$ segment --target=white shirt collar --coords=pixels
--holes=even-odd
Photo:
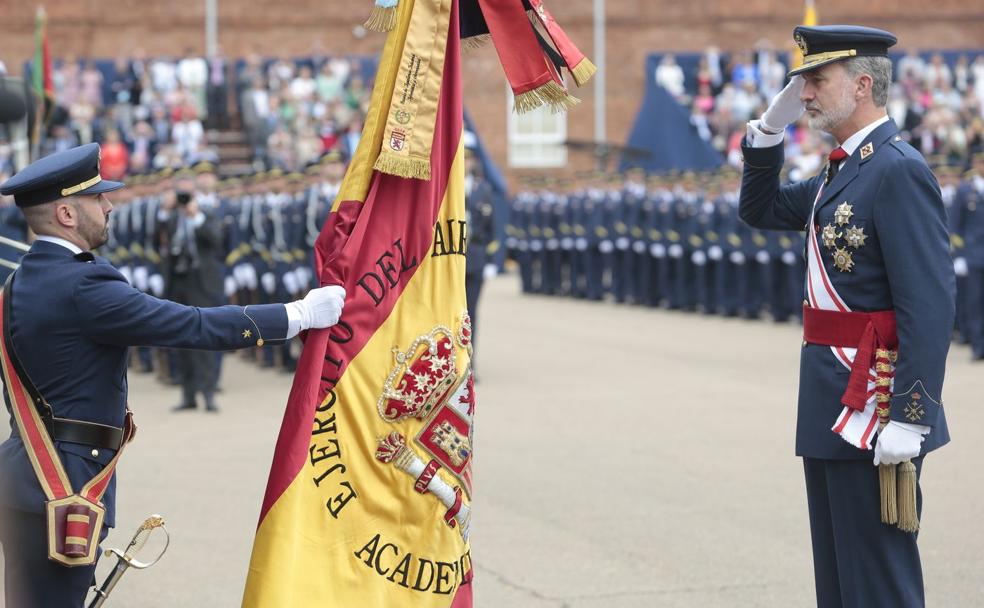
[[[35,240],[48,242],[56,244],[70,250],[74,254],[82,253],[82,249],[70,241],[57,237],[42,235],[38,235]]]
[[[870,133],[882,124],[888,121],[889,117],[886,115],[861,129],[847,139],[840,147],[846,152],[850,157],[858,147]]]

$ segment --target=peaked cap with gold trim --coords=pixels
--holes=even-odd
[[[898,43],[896,36],[884,30],[860,26],[842,25],[830,25],[826,26],[799,26],[794,29],[794,39],[803,55],[803,64],[789,71],[788,77],[812,70],[833,62],[858,56],[871,56],[888,57],[888,48]]]
[[[38,205],[73,195],[93,195],[116,190],[123,187],[124,183],[102,179],[100,173],[100,149],[98,144],[91,143],[44,157],[32,163],[0,185],[0,193],[14,196],[17,207],[26,207]]]

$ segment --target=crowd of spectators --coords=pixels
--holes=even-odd
[[[973,61],[966,55],[958,55],[949,65],[939,52],[926,57],[911,49],[896,63],[887,111],[899,126],[905,138],[925,155],[958,167],[965,166],[971,155],[984,150],[984,55],[978,55]],[[708,142],[736,167],[740,165],[740,143],[748,120],[759,117],[770,101],[785,84],[787,68],[779,54],[766,42],[760,42],[755,49],[726,55],[716,48],[708,48],[700,57],[696,68],[688,75],[672,54],[663,55],[655,72],[655,80],[681,103],[690,108],[690,120],[698,136]],[[786,139],[787,165],[791,165],[791,178],[796,179],[814,174],[823,164],[830,145],[821,135],[806,128],[804,119],[791,128]]]
[[[337,150],[347,157],[357,146],[372,86],[364,81],[361,60],[323,57],[320,53],[300,61],[283,58],[268,59],[252,53],[240,61],[227,59],[220,51],[209,57],[200,57],[189,47],[181,57],[160,56],[151,58],[139,50],[110,64],[98,65],[91,59],[70,56],[54,60],[52,77],[55,95],[46,120],[41,154],[47,154],[95,141],[101,144],[104,177],[114,179],[164,168],[192,165],[203,160],[218,162],[218,149],[208,141],[207,130],[241,127],[246,132],[252,169],[279,167],[286,171],[296,170],[330,150]],[[9,142],[0,135],[0,154],[9,149]],[[238,115],[239,123],[231,122],[232,115]]]

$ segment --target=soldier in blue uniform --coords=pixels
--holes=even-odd
[[[955,267],[959,274],[964,277],[965,293],[962,301],[964,312],[964,327],[971,346],[973,360],[984,360],[984,153],[978,153],[974,158],[974,167],[965,174],[965,180],[957,189],[953,206],[953,212],[956,217],[953,223],[954,238],[959,245],[959,256],[954,260]]]
[[[916,534],[921,503],[917,481],[924,455],[950,440],[942,403],[943,378],[954,318],[954,273],[949,251],[946,214],[936,180],[920,153],[904,142],[885,108],[892,78],[887,50],[897,39],[886,31],[854,26],[798,27],[793,34],[804,55],[804,64],[789,74],[795,76],[759,119],[751,121],[743,143],[744,167],[740,207],[741,217],[751,225],[769,230],[810,231],[796,449],[803,456],[813,547],[817,602],[821,607],[924,606],[924,590]],[[799,119],[805,109],[811,127],[831,134],[839,145],[831,154],[827,170],[806,181],[780,186],[784,128]]]
[[[121,445],[127,410],[126,359],[129,345],[150,345],[212,350],[241,348],[289,339],[304,329],[332,326],[339,319],[345,291],[337,285],[314,290],[302,301],[267,306],[195,308],[152,297],[130,286],[116,268],[90,251],[106,243],[108,222],[113,206],[105,194],[118,189],[124,184],[100,179],[98,144],[90,144],[42,158],[0,185],[0,194],[12,195],[37,238],[4,291],[4,339],[6,355],[19,359],[18,376],[31,382],[40,396],[39,417],[72,486],[77,491],[114,458]],[[46,549],[45,494],[17,425],[12,423],[11,436],[0,445],[0,539],[4,552],[6,606],[80,608],[94,579],[95,565],[67,567],[49,559]],[[93,531],[97,543],[115,523],[115,478],[100,499],[105,510],[104,529]],[[4,397],[9,411],[12,404],[5,385]]]

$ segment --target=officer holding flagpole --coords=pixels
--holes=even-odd
[[[125,184],[101,179],[98,144],[88,144],[42,158],[0,185],[0,194],[11,195],[37,238],[7,282],[2,293],[2,339],[0,347],[6,405],[12,417],[11,436],[0,445],[0,541],[3,545],[6,606],[80,608],[93,581],[99,545],[115,518],[115,466],[135,430],[127,401],[127,348],[136,345],[191,349],[220,350],[258,346],[291,338],[306,329],[330,327],[339,320],[345,296],[342,286],[314,289],[302,300],[284,304],[195,308],[159,299],[133,288],[113,265],[90,252],[105,243],[112,204],[107,195]]]
[[[897,37],[882,30],[853,26],[798,27],[793,31],[805,62],[789,73],[793,78],[759,120],[750,121],[743,144],[744,166],[739,215],[754,228],[807,232],[807,264],[796,451],[803,458],[813,547],[817,602],[820,607],[924,606],[923,582],[916,537],[921,506],[918,479],[924,455],[950,441],[942,401],[944,371],[954,318],[954,272],[950,257],[946,215],[938,184],[923,157],[900,138],[896,124],[885,114],[892,67],[887,54]],[[825,171],[799,183],[780,185],[784,130],[806,111],[810,127],[828,133],[837,141]]]

